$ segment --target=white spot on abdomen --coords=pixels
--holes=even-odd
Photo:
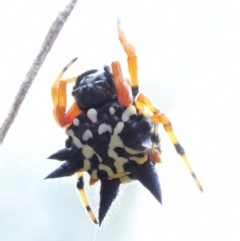
[[[88,139],[93,137],[93,136],[92,132],[88,129],[83,133],[82,139],[85,141],[89,140]]]
[[[72,137],[73,142],[76,147],[80,149],[82,149],[82,153],[85,158],[85,159],[89,159],[93,157],[93,156],[95,153],[98,159],[100,163],[101,161],[102,163],[102,158],[97,154],[91,146],[82,144],[80,140],[75,136],[73,130],[71,130],[71,129],[67,131],[67,134]]]
[[[119,147],[123,148],[124,146],[123,142],[119,136],[117,135],[122,131],[124,127],[124,123],[122,122],[118,122],[114,130],[113,136],[112,134],[110,141],[109,146],[110,149],[114,150],[114,148]]]
[[[102,158],[97,154],[91,146],[87,145],[82,145],[82,153],[85,158],[88,159],[92,158],[95,153],[97,157],[100,163],[101,161],[102,163]]]
[[[93,156],[95,152],[92,147],[91,147],[88,145],[83,145],[82,149],[82,153],[85,158],[88,159],[92,158],[92,156]]]
[[[116,159],[118,156],[116,152],[112,149],[108,149],[108,156],[114,159]]]
[[[79,119],[75,118],[73,121],[73,125],[75,126],[79,126]]]
[[[115,112],[115,109],[112,107],[111,108],[110,106],[109,111],[112,116]]]
[[[118,134],[122,132],[120,131],[122,131],[124,127],[124,123],[122,122],[118,122],[114,130],[114,134],[118,135]]]
[[[136,109],[133,105],[129,105],[131,106],[128,106],[126,110],[122,113],[122,121],[126,122],[127,121],[128,121],[131,115],[136,115],[137,113]]]
[[[71,129],[67,131],[67,134],[72,137],[73,142],[77,148],[82,148],[82,144],[80,140],[75,136],[73,130],[72,131]]]
[[[101,124],[98,128],[98,134],[100,135],[105,132],[110,131],[108,132],[112,133],[112,129],[111,125],[103,123],[104,124]]]
[[[97,121],[97,110],[93,108],[91,109],[89,109],[87,113],[88,118],[90,119],[92,123],[96,123]]]

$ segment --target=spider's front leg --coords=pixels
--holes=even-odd
[[[67,113],[66,112],[67,99],[66,92],[66,88],[67,84],[72,82],[76,82],[77,78],[78,77],[61,80],[62,77],[68,68],[70,66],[78,59],[76,58],[69,62],[67,66],[63,68],[63,69],[55,81],[53,85],[51,90],[52,94],[52,98],[54,106],[53,114],[54,114],[55,121],[62,127],[64,127],[72,123],[73,119],[78,115],[82,112],[81,111],[78,107],[76,103],[73,104]]]
[[[128,42],[126,37],[122,29],[120,23],[121,25],[120,19],[118,19],[117,26],[119,37],[120,42],[123,47],[125,52],[127,55],[128,66],[131,82],[129,84],[125,78],[125,82],[124,82],[124,78],[122,76],[121,71],[120,64],[117,62],[112,63],[112,67],[114,76],[116,82],[123,82],[129,88],[131,87],[131,92],[133,96],[133,98],[131,95],[131,98],[135,99],[139,92],[139,87],[137,62],[137,57],[135,49],[133,45]],[[153,143],[150,154],[150,160],[155,163],[161,163],[161,160],[160,153],[155,147]],[[130,93],[129,89],[129,91],[122,91],[120,94],[118,90],[118,95],[120,100],[123,99],[127,99],[127,94],[125,93]],[[122,81],[117,81],[117,79],[122,79]],[[155,132],[157,129],[157,124],[155,127]],[[125,88],[121,88],[126,90],[128,88],[126,87]],[[125,96],[123,97],[121,98],[121,96]],[[120,103],[121,105],[121,101],[119,101]]]
[[[185,153],[184,149],[178,141],[173,131],[173,129],[170,121],[164,114],[160,112],[160,110],[155,107],[147,97],[142,94],[139,94],[136,101],[136,106],[138,110],[148,117],[152,119],[152,120],[157,126],[160,122],[162,124],[170,139],[175,147],[176,151],[181,157],[188,169],[200,191],[203,191],[202,185],[196,176],[188,161],[187,157]],[[145,112],[145,107],[153,113],[152,115],[149,115],[146,110]]]

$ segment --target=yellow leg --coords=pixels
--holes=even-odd
[[[90,207],[84,190],[84,189],[83,172],[79,172],[77,173],[78,177],[78,180],[77,187],[82,200],[87,211],[89,216],[90,216],[91,220],[96,224],[98,224],[97,220]]]
[[[149,115],[146,116],[151,118],[155,124],[159,124],[159,123],[163,124],[163,126],[173,144],[174,145],[177,152],[181,157],[188,169],[200,191],[203,191],[202,185],[196,176],[194,172],[189,163],[184,150],[180,143],[178,141],[173,131],[171,121],[163,114],[159,112],[161,111],[154,106],[153,105],[149,99],[142,94],[140,94],[137,99],[136,103],[136,107],[141,111],[144,107],[145,106],[153,113],[150,117]]]
[[[78,59],[76,58],[71,61],[68,64],[61,72],[53,84],[51,92],[52,92],[52,98],[54,106],[54,110],[53,111],[56,122],[62,127],[69,125],[76,116],[82,112],[80,111],[75,102],[73,105],[67,113],[66,112],[67,99],[66,94],[66,87],[68,83],[74,82],[78,79],[76,77],[63,80],[61,80],[61,79],[66,70]]]

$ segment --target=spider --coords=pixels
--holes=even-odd
[[[84,189],[83,173],[87,171],[90,176],[89,186],[93,185],[99,181],[101,182],[100,193],[100,199],[98,219],[100,226],[104,219],[111,205],[117,196],[120,185],[131,181],[137,180],[150,191],[153,196],[162,204],[162,198],[159,180],[155,167],[155,163],[161,163],[161,158],[160,139],[158,135],[158,125],[162,124],[177,152],[185,163],[188,169],[200,190],[203,191],[202,186],[193,171],[188,161],[184,151],[174,134],[171,123],[168,118],[155,107],[148,97],[139,92],[139,85],[137,71],[137,56],[134,48],[127,40],[121,28],[120,21],[118,21],[117,28],[120,42],[127,56],[128,65],[130,76],[130,81],[123,77],[119,61],[112,62],[111,67],[104,66],[104,71],[98,74],[96,69],[89,70],[76,77],[62,80],[61,78],[67,69],[75,62],[77,58],[73,59],[62,71],[55,81],[52,87],[52,96],[54,107],[54,117],[57,123],[62,127],[66,127],[66,133],[68,137],[65,144],[65,148],[60,150],[49,157],[49,159],[56,159],[60,161],[65,161],[61,166],[45,178],[56,178],[78,174],[77,188],[89,215],[92,221],[97,224],[98,221],[90,207]],[[67,83],[75,82],[72,92],[75,101],[69,110],[66,113],[66,91]]]

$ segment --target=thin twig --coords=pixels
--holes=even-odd
[[[63,11],[59,13],[56,19],[52,24],[38,54],[26,76],[23,82],[20,87],[19,91],[16,96],[11,108],[1,128],[0,129],[0,145],[2,144],[5,137],[13,122],[16,117],[20,107],[33,81],[37,74],[47,55],[51,49],[54,43],[64,24],[68,18],[71,13],[77,2],[77,0],[70,0],[69,4],[66,7]]]

